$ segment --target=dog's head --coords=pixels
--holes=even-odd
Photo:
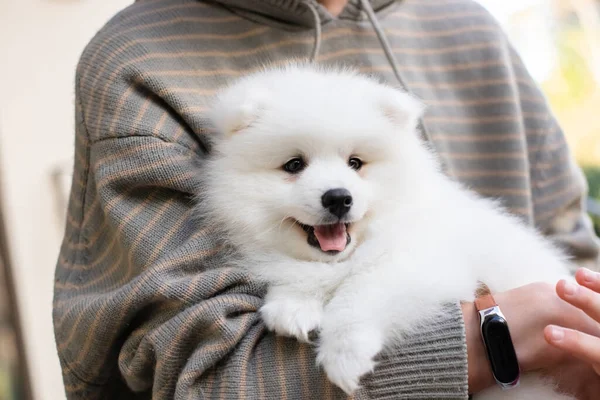
[[[413,151],[421,151],[415,129],[422,110],[421,104],[409,95],[348,71],[321,71],[313,68],[295,66],[260,73],[244,78],[221,93],[212,114],[213,121],[218,129],[207,174],[206,197],[216,222],[222,223],[236,245],[247,245],[259,251],[276,250],[299,259],[332,261],[345,258],[363,238],[371,218],[382,213],[397,199],[403,176],[409,176],[411,172],[398,167],[401,158],[414,158]]]

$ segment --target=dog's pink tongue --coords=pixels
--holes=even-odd
[[[322,225],[314,227],[314,232],[320,246],[323,251],[343,251],[347,244],[346,225],[341,223],[330,225]]]

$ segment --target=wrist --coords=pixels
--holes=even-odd
[[[468,379],[469,393],[475,394],[489,387],[494,385],[494,380],[491,369],[480,334],[480,324],[477,312],[474,303],[462,303],[461,305],[465,327],[468,364]]]

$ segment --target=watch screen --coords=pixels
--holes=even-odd
[[[494,375],[499,382],[508,384],[514,382],[519,376],[519,366],[514,348],[506,322],[500,315],[490,315],[485,318],[482,328],[482,333],[485,340],[489,359]]]

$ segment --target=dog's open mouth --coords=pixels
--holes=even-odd
[[[311,226],[298,223],[308,235],[307,241],[309,245],[317,248],[326,253],[334,255],[343,251],[351,241],[351,237],[348,231],[348,223],[339,222],[332,224]]]

